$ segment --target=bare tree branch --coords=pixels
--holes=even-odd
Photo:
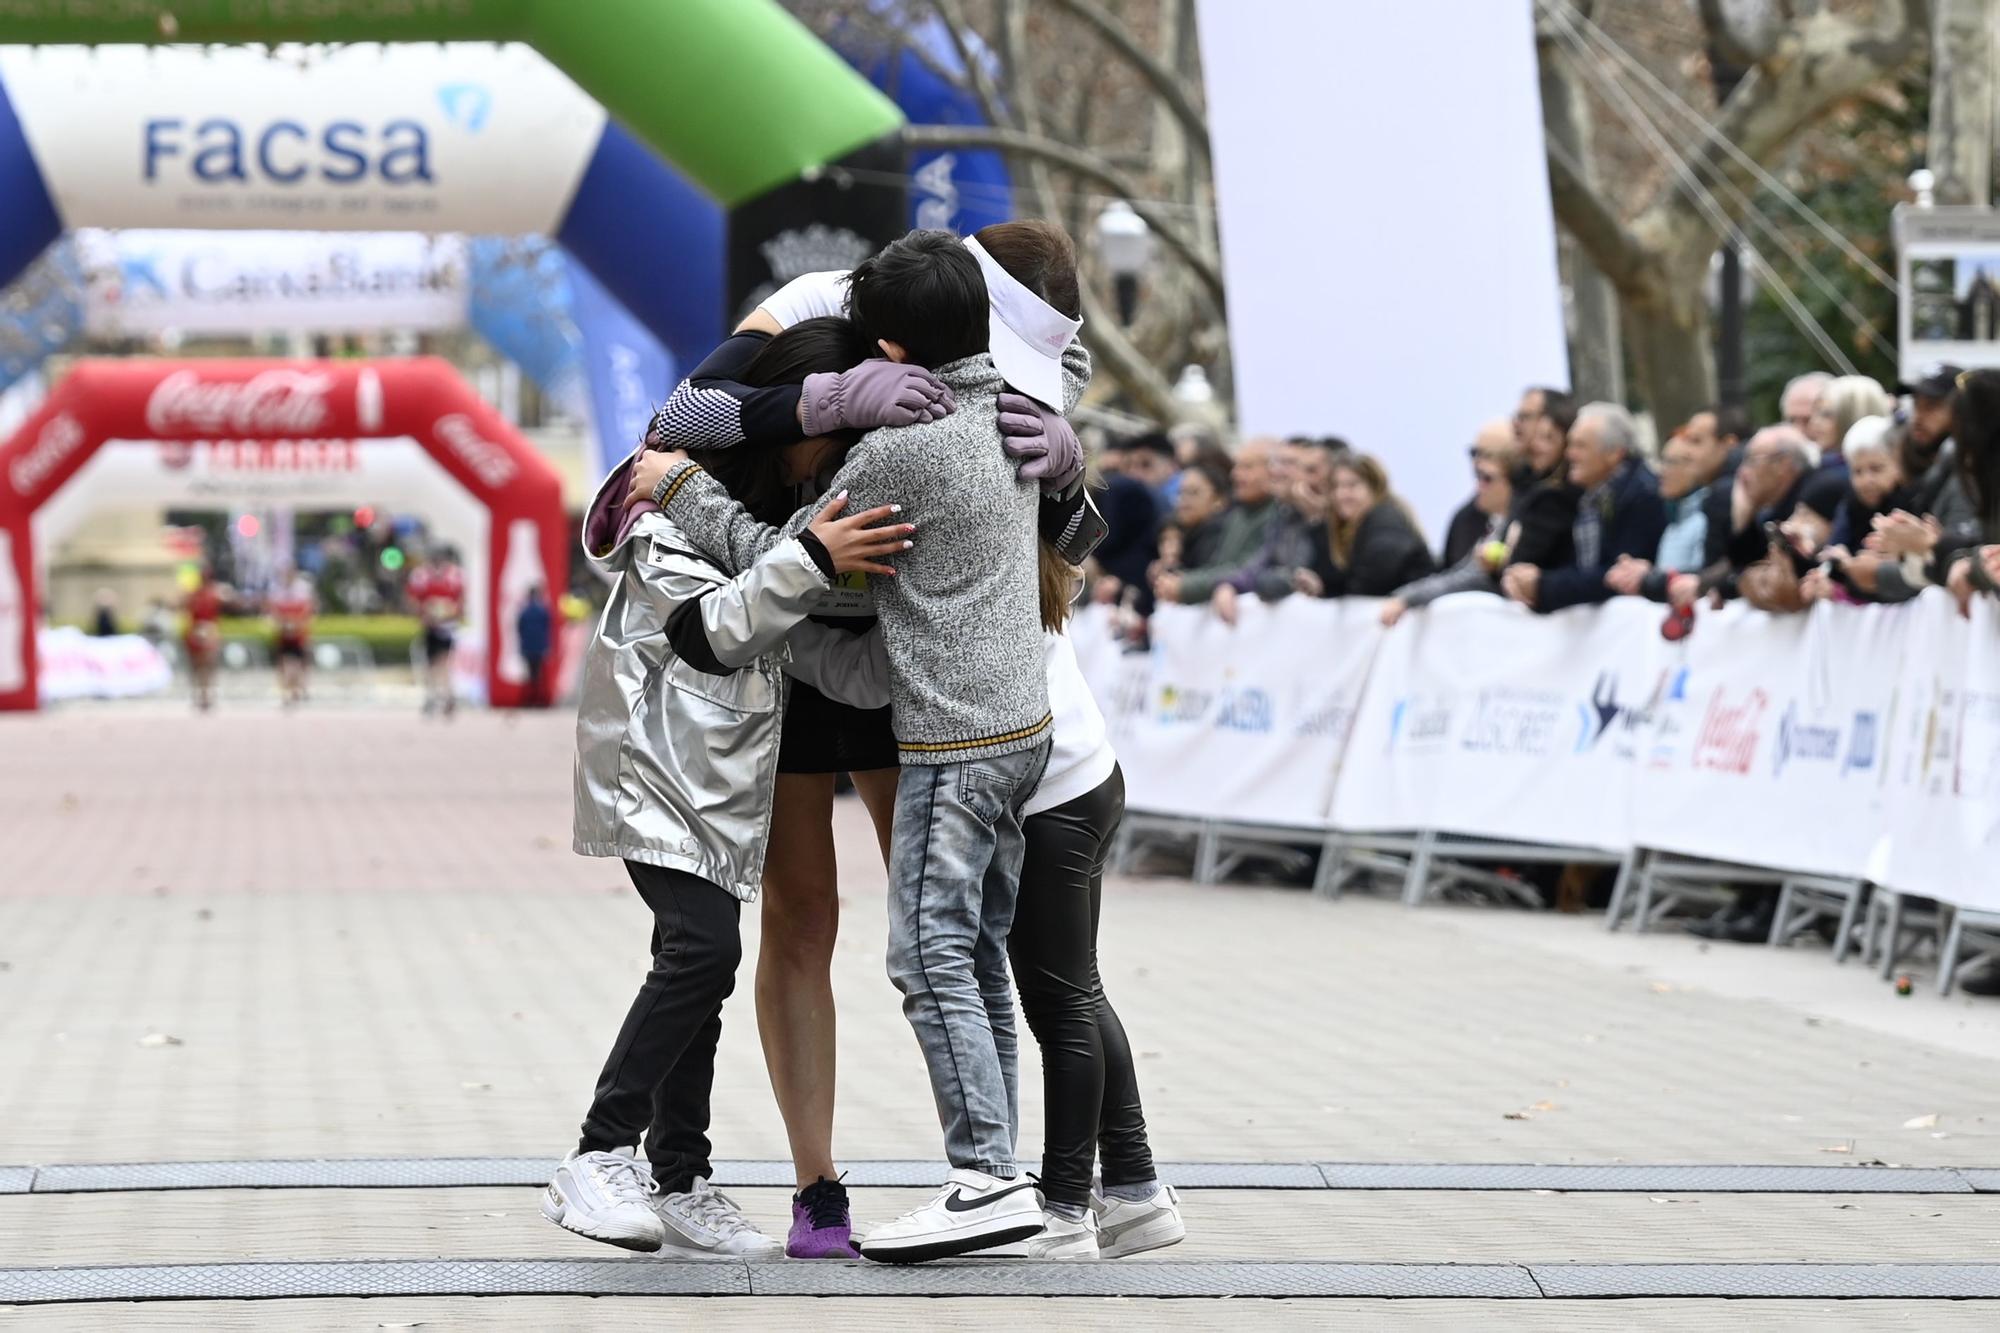
[[[1653,281],[1656,265],[1646,246],[1620,221],[1609,205],[1584,182],[1581,172],[1551,145],[1547,160],[1553,208],[1562,224],[1589,255],[1595,266],[1623,292],[1635,293]]]
[[[1715,129],[1751,159],[1767,164],[1803,129],[1842,101],[1857,96],[1930,48],[1929,0],[1882,0],[1872,24],[1834,11],[1813,13],[1784,27],[1761,62],[1751,69],[1716,117]],[[1638,226],[1643,230],[1654,222],[1667,225],[1680,240],[1713,228],[1688,197],[1670,186]],[[1705,140],[1691,156],[1697,170],[1712,181],[1720,177],[1748,197],[1756,188],[1753,173],[1735,157],[1723,154],[1714,142]],[[1734,221],[1742,210],[1725,190],[1720,204]]]
[[[1731,24],[1724,0],[1699,0],[1698,8],[1711,51],[1729,64],[1745,69],[1755,66],[1768,51],[1768,43],[1748,34],[1740,32]]]
[[[1063,9],[1093,29],[1144,78],[1184,128],[1188,137],[1206,157],[1210,150],[1206,117],[1189,96],[1186,82],[1173,70],[1140,44],[1127,26],[1095,0],[1050,0],[1057,7]]]
[[[966,35],[971,29],[959,0],[930,0],[931,6],[948,33],[965,72],[965,80],[974,91],[990,124],[997,126],[1006,126],[1018,123],[1008,112],[1008,108],[993,84],[983,60],[979,59]]]
[[[1056,167],[1099,184],[1113,196],[1127,200],[1164,244],[1195,274],[1219,311],[1224,305],[1224,285],[1218,268],[1193,245],[1178,223],[1167,218],[1146,201],[1140,184],[1089,152],[1045,137],[1003,127],[909,125],[900,132],[904,145],[925,149],[954,147],[998,149],[1028,161]]]

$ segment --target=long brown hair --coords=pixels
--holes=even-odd
[[[1038,539],[1038,586],[1041,624],[1046,631],[1060,634],[1070,617],[1074,598],[1081,575],[1079,570],[1067,562],[1048,542]]]
[[[1334,563],[1344,569],[1349,565],[1358,529],[1369,513],[1385,503],[1391,504],[1415,527],[1414,516],[1405,502],[1392,493],[1386,469],[1373,455],[1348,452],[1336,459],[1330,470],[1331,476],[1347,470],[1358,477],[1374,498],[1369,510],[1351,522],[1340,517],[1329,493],[1326,513],[1329,547]]]

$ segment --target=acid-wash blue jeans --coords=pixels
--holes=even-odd
[[[1046,740],[1033,749],[993,758],[943,765],[904,764],[899,778],[890,853],[888,969],[926,1060],[950,1164],[999,1176],[1014,1176],[1018,1096],[1018,1035],[1006,957],[1024,851],[1022,807],[1040,782],[1051,747]]]

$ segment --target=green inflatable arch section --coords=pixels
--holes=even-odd
[[[522,41],[532,44],[624,124],[724,205],[733,207],[891,133],[904,123],[901,111],[773,0],[123,0],[29,0],[0,6],[0,44],[31,44]]]

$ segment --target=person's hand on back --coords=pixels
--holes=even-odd
[[[848,502],[847,492],[842,491],[827,501],[808,528],[827,550],[837,573],[857,572],[893,576],[894,569],[880,561],[912,547],[913,524],[883,522],[901,511],[898,505],[883,505],[845,517],[840,517]]]
[[[1061,492],[1084,470],[1081,447],[1073,428],[1063,416],[1024,395],[1008,390],[998,395],[999,427],[1006,451],[1018,461],[1020,477],[1038,481],[1046,492]]]
[[[1409,609],[1407,602],[1398,597],[1390,597],[1383,602],[1379,611],[1379,621],[1384,628],[1391,628],[1397,624]]]
[[[1157,602],[1170,604],[1179,602],[1182,588],[1181,574],[1175,572],[1160,572],[1153,577],[1153,589]]]
[[[928,370],[915,365],[872,358],[843,372],[822,372],[808,375],[803,382],[799,410],[799,422],[809,438],[839,430],[906,426],[940,419],[956,409],[951,390]]]

